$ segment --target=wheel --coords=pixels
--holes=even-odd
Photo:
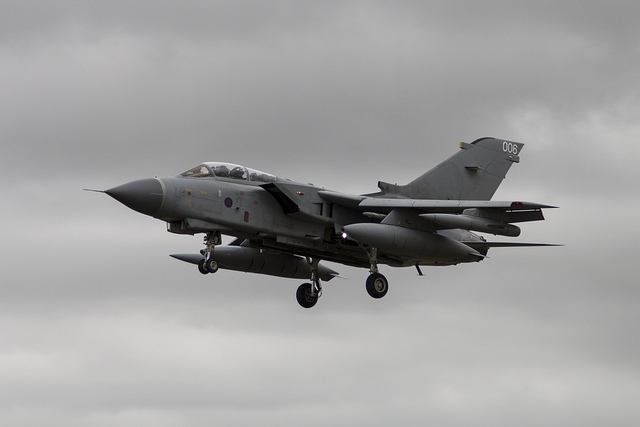
[[[207,269],[209,273],[213,273],[217,272],[218,268],[219,268],[218,263],[217,261],[211,258],[205,262],[206,269]]]
[[[205,261],[203,258],[198,264],[198,269],[200,273],[204,274],[208,274],[209,272],[207,269],[205,265]]]
[[[379,273],[373,273],[367,278],[366,285],[366,289],[370,296],[377,299],[381,298],[385,296],[388,290],[388,282],[385,276]]]
[[[299,304],[304,308],[310,308],[314,306],[317,302],[318,298],[318,294],[317,292],[312,295],[312,287],[311,283],[305,283],[301,285],[297,290],[296,297]]]

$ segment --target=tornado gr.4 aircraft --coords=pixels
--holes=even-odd
[[[474,232],[513,237],[521,233],[516,223],[544,220],[542,209],[554,206],[518,201],[490,201],[513,162],[517,164],[524,144],[495,138],[482,138],[470,143],[461,143],[459,152],[406,185],[378,182],[379,192],[361,195],[346,194],[294,181],[234,164],[207,161],[176,176],[142,179],[103,191],[133,210],[166,222],[168,232],[191,235],[204,232],[204,248],[199,253],[170,255],[175,258],[197,265],[201,274],[215,273],[219,268],[277,276],[309,280],[298,288],[296,296],[301,307],[313,308],[322,292],[321,281],[328,281],[339,274],[319,262],[328,261],[370,269],[365,289],[374,298],[382,298],[388,292],[388,281],[379,271],[379,263],[395,267],[414,266],[422,276],[421,266],[439,266],[482,261],[491,247],[542,246],[546,244],[489,241]],[[235,237],[233,243],[222,246],[221,234]]]

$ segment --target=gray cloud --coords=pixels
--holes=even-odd
[[[640,130],[637,123],[639,98],[637,6],[632,2],[545,2],[522,6],[508,2],[348,2],[332,7],[316,2],[135,2],[5,2],[0,20],[0,128],[2,136],[0,218],[4,227],[0,276],[0,418],[10,425],[211,425],[281,425],[426,424],[636,425],[638,396],[638,269],[634,254]],[[300,310],[294,299],[295,281],[223,271],[207,278],[166,255],[200,250],[200,238],[170,235],[162,224],[132,212],[104,195],[80,191],[87,187],[104,189],[138,178],[176,173],[204,160],[227,160],[345,192],[374,192],[377,180],[405,183],[454,153],[458,142],[488,135],[526,142],[520,164],[514,166],[495,199],[522,199],[559,205],[542,224],[525,224],[521,240],[566,243],[565,248],[492,249],[490,258],[477,265],[424,269],[427,277],[417,278],[414,270],[385,268],[393,288],[382,301],[373,301],[363,290],[366,271],[333,265],[345,278],[327,283],[320,303],[311,311]]]

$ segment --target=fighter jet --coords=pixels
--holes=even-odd
[[[516,237],[521,233],[516,223],[544,220],[542,209],[555,206],[519,201],[490,201],[513,163],[518,163],[524,144],[488,137],[460,144],[460,151],[406,185],[378,182],[379,192],[360,195],[347,194],[287,179],[239,165],[222,162],[204,162],[176,176],[136,180],[103,192],[136,211],[166,222],[168,232],[189,235],[204,233],[204,248],[198,253],[170,255],[177,259],[197,265],[200,274],[209,274],[224,269],[308,280],[296,289],[297,302],[304,308],[314,307],[322,293],[322,281],[332,280],[338,273],[320,262],[325,261],[369,269],[366,289],[370,296],[377,299],[384,297],[389,289],[388,279],[378,271],[381,264],[396,267],[415,267],[422,276],[421,266],[443,266],[483,261],[491,247],[550,246],[545,244],[487,240],[477,233]],[[221,235],[233,236],[234,241],[223,246]]]

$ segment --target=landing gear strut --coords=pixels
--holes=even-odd
[[[219,231],[210,231],[205,234],[204,240],[205,248],[200,252],[204,255],[204,259],[198,263],[198,269],[202,274],[215,273],[219,269],[218,263],[213,257],[215,250],[215,246],[221,244],[221,235]]]
[[[317,303],[318,299],[322,294],[322,288],[320,280],[318,276],[318,269],[319,259],[313,258],[306,258],[311,271],[311,283],[305,283],[299,286],[296,293],[298,304],[304,308],[311,308]]]
[[[379,299],[385,296],[388,291],[388,281],[385,276],[379,273],[377,263],[377,248],[366,249],[362,244],[358,243],[361,248],[366,252],[369,258],[370,266],[370,274],[366,281],[366,289],[369,295],[375,299]]]

